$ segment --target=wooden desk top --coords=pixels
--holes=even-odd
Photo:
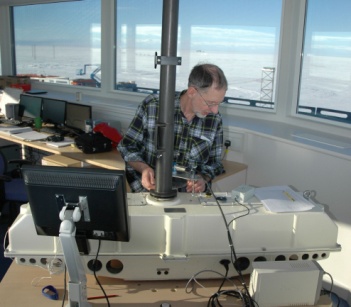
[[[125,281],[117,279],[104,277],[99,279],[107,295],[111,295],[115,294],[120,296],[109,299],[111,306],[153,306],[158,307],[163,303],[168,303],[173,307],[182,307],[201,306],[206,307],[209,297],[218,290],[222,280],[198,280],[204,287],[195,284],[193,290],[188,293],[184,290],[188,281]],[[13,263],[4,278],[0,284],[0,288],[1,306],[17,307],[29,305],[32,306],[62,306],[62,302],[64,287],[64,274],[51,275],[45,270],[32,266],[24,266]],[[104,295],[95,280],[93,275],[87,275],[87,289],[88,297]],[[50,300],[41,294],[42,288],[48,285],[53,285],[58,291],[60,299],[56,301]],[[224,306],[242,306],[242,301],[235,298],[223,297],[220,303]],[[322,296],[317,306],[324,307],[330,307],[331,303],[328,296]],[[93,306],[108,306],[105,299],[89,300]],[[235,289],[232,284],[226,283],[222,289]],[[240,286],[239,281],[234,281],[235,285]]]
[[[187,281],[126,281],[112,278],[98,277],[107,295],[117,294],[120,297],[108,298],[112,306],[143,306],[159,306],[163,303],[169,303],[172,307],[201,306],[206,306],[210,296],[215,293],[220,285],[221,280],[207,281],[201,281],[207,288],[196,287],[192,293],[186,293],[185,288]],[[13,262],[1,283],[0,288],[1,306],[26,306],[29,301],[31,306],[61,306],[62,302],[64,287],[64,274],[51,275],[46,271],[35,267],[18,265]],[[87,275],[87,291],[88,297],[104,295],[95,280],[93,275]],[[59,301],[54,301],[50,300],[41,294],[42,288],[48,285],[52,285],[58,290],[59,296]],[[108,306],[105,299],[88,301],[94,306]],[[239,300],[231,299],[232,306],[241,306]],[[238,304],[232,305],[236,300]]]
[[[225,173],[222,174],[214,178],[213,182],[227,177],[240,172],[247,169],[247,165],[245,164],[240,163],[232,161],[224,160],[222,160],[222,163],[225,170]]]
[[[74,159],[78,161],[82,161],[90,164],[96,166],[109,169],[125,169],[125,163],[119,152],[115,149],[109,152],[93,154],[85,154],[80,150],[74,146],[70,146],[62,147],[58,148],[46,145],[46,142],[34,141],[24,141],[6,134],[0,132],[0,138],[19,144],[54,154],[61,155]],[[215,178],[214,182],[215,181],[222,179],[244,170],[247,168],[247,165],[240,163],[231,161],[223,160],[222,162],[226,172]]]
[[[73,146],[67,146],[58,148],[47,145],[45,142],[37,141],[24,141],[3,133],[0,133],[0,138],[19,144],[54,154],[61,155],[80,161],[82,161],[90,164],[96,166],[109,169],[125,169],[125,164],[119,152],[115,149],[109,152],[94,154],[85,154],[80,150]]]

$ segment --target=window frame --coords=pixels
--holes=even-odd
[[[282,18],[280,34],[281,35],[278,56],[278,64],[276,72],[275,109],[254,108],[242,105],[223,105],[220,110],[223,115],[231,121],[235,122],[236,116],[262,120],[281,122],[301,127],[305,127],[349,137],[350,124],[327,120],[315,117],[310,117],[296,113],[298,100],[298,95],[303,39],[306,0],[283,0],[282,7]],[[115,79],[114,63],[116,58],[115,26],[110,26],[116,24],[115,13],[115,0],[103,0],[101,4],[102,18],[101,31],[102,47],[101,51],[102,57],[101,65],[102,69],[102,88],[91,88],[80,86],[72,86],[45,84],[40,84],[41,88],[53,91],[62,91],[69,93],[81,92],[85,95],[95,96],[100,98],[108,104],[122,104],[127,102],[129,107],[135,107],[146,94],[131,92],[126,92],[114,89]],[[2,68],[3,74],[12,74],[13,70],[11,44],[9,44],[9,33],[11,33],[10,6],[0,6],[0,25],[2,29],[8,29],[0,36]]]

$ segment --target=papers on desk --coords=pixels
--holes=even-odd
[[[48,136],[47,134],[41,133],[40,133],[36,131],[31,130],[31,131],[15,134],[12,135],[12,137],[25,141],[34,141],[45,140]]]
[[[288,186],[274,186],[270,187],[256,188],[255,191],[255,195],[263,204],[267,211],[276,212],[291,212],[306,211],[310,210],[314,208],[314,204],[307,200],[301,195],[292,189]]]
[[[32,129],[31,127],[18,127],[14,126],[2,127],[0,125],[0,133],[3,134],[9,135],[20,140],[27,141],[45,141],[49,135],[45,133],[41,133],[33,130]],[[58,148],[59,147],[63,147],[71,145],[74,141],[73,139],[69,138],[64,138],[64,140],[59,142],[46,142],[47,145],[50,146]]]
[[[32,128],[30,127],[26,127],[8,126],[0,126],[0,132],[9,135],[16,134],[26,132],[32,131]]]
[[[74,140],[70,138],[66,138],[66,136],[63,141],[57,142],[47,142],[45,143],[49,146],[56,147],[56,148],[69,146],[74,143]]]

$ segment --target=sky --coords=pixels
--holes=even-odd
[[[201,2],[197,1],[179,0],[179,25],[184,29],[182,33],[186,35],[194,24],[197,28],[191,33],[198,35],[198,43],[208,44],[208,38],[217,39],[219,48],[223,48],[225,41],[236,36],[236,45],[240,46],[239,39],[254,42],[254,36],[263,31],[270,35],[279,27],[280,20],[277,16],[281,9],[281,0],[254,0],[248,1],[242,0],[238,1],[228,0],[217,1],[214,5],[212,1],[205,0]],[[77,2],[45,4],[41,5],[29,6],[18,7],[15,11],[16,39],[16,44],[33,44],[33,40],[38,46],[43,41],[58,44],[73,45],[91,43],[91,37],[87,36],[90,30],[101,23],[100,10],[100,0],[86,0]],[[148,35],[149,40],[152,44],[152,35],[156,35],[159,43],[161,29],[157,33],[148,31],[148,28],[162,25],[162,0],[118,0],[118,11],[117,18],[119,24],[137,24],[139,29],[139,35]],[[223,28],[221,37],[218,36],[218,26]],[[248,10],[250,18],[246,18]]]
[[[280,19],[280,12],[282,8],[282,0],[222,0],[214,1],[206,0],[200,1],[179,0],[179,35],[194,37],[191,48],[200,49],[217,50],[244,52],[272,52],[279,37]],[[25,45],[37,44],[76,45],[100,46],[99,29],[101,23],[100,0],[85,0],[68,3],[55,3],[38,5],[30,5],[16,8],[15,12],[16,34],[16,44]],[[351,0],[309,0],[308,4],[309,16],[306,29],[307,44],[305,52],[318,55],[351,56],[351,24],[349,16],[351,9]],[[162,19],[162,0],[117,0],[118,9],[117,18],[119,24],[137,25],[140,48],[155,48],[155,44],[159,47]],[[189,38],[183,36],[183,41]]]

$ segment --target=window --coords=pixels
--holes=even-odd
[[[159,88],[159,81],[160,75],[159,68],[154,69],[154,63],[155,51],[160,55],[162,27],[162,9],[163,1],[159,0],[136,0],[132,1],[128,0],[119,0],[116,7],[117,29],[116,34],[117,48],[116,73],[117,89],[135,91],[157,91]]]
[[[99,87],[101,82],[99,69],[101,62],[101,5],[100,0],[86,0],[72,2],[17,6],[13,7],[14,35],[16,70],[16,75],[28,75],[39,81],[61,84],[80,85]]]
[[[179,7],[179,18],[177,55],[182,57],[182,65],[177,66],[176,90],[186,89],[188,75],[192,67],[200,62],[211,62],[216,64],[224,70],[229,81],[228,102],[238,104],[272,108],[274,104],[275,74],[277,68],[282,4],[282,0],[270,0],[266,1],[254,0],[244,1],[232,0],[212,1],[206,0],[199,3],[195,1],[180,0]],[[154,68],[155,51],[160,56],[162,27],[162,0],[118,0],[116,9],[117,23],[117,64],[116,71],[117,89],[156,92],[159,88],[160,67]]]
[[[351,105],[350,101],[351,91],[351,21],[349,17],[349,13],[351,9],[351,2],[346,0],[337,0],[333,1],[325,0],[308,0],[305,24],[304,43],[302,66],[300,81],[300,90],[297,111],[300,114],[342,122],[351,123]]]
[[[228,103],[258,107],[273,108],[279,47],[282,0],[250,0],[246,1],[232,0],[213,1],[205,0],[200,5],[195,1],[180,0],[179,7],[178,46],[177,55],[182,58],[182,64],[177,67],[176,90],[180,91],[186,88],[188,75],[192,67],[200,62],[211,62],[220,66],[226,74],[229,81],[229,87],[226,98]],[[112,48],[114,42],[109,42],[109,46],[101,46],[101,0],[85,0],[70,2],[16,6],[13,9],[16,75],[29,75],[40,81],[61,84],[101,87],[101,48]],[[157,92],[159,88],[160,66],[154,67],[155,52],[160,55],[161,45],[163,0],[117,0],[116,5],[116,65],[115,70],[116,82],[115,89],[122,90],[144,92]]]

